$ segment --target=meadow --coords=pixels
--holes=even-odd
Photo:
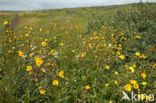
[[[135,103],[154,102],[151,94],[156,95],[156,3],[138,3],[136,4],[132,4],[115,6],[95,7],[73,8],[66,9],[44,10],[32,11],[0,12],[0,92],[0,103],[131,103],[132,101],[122,99],[123,95],[121,91],[125,91],[130,98],[132,91],[137,94]]]

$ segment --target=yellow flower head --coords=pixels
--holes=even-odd
[[[145,99],[145,95],[143,94],[139,94],[137,95],[140,100],[144,100]]]
[[[81,57],[84,57],[85,55],[86,54],[82,52],[81,55]]]
[[[32,66],[27,66],[26,72],[27,71],[31,71],[32,70]]]
[[[118,72],[114,72],[115,75],[118,75]]]
[[[140,57],[141,54],[138,52],[135,53],[137,57]]]
[[[45,73],[47,71],[44,69],[42,69],[42,72]]]
[[[105,67],[107,70],[111,68],[109,67],[111,66],[107,65]]]
[[[120,52],[117,52],[118,55],[120,55]]]
[[[142,82],[142,85],[145,86],[147,85],[147,82]]]
[[[137,39],[141,39],[141,36],[136,36]]]
[[[149,101],[151,99],[151,95],[148,95],[147,98]]]
[[[18,55],[21,56],[23,56],[24,55],[22,51],[18,51]]]
[[[147,55],[146,57],[143,53],[141,57],[144,59],[146,59]]]
[[[32,30],[34,28],[31,27],[28,29]]]
[[[53,85],[58,86],[59,83],[58,80],[54,80],[53,83]]]
[[[28,33],[24,35],[27,37],[30,35]]]
[[[42,88],[42,86],[38,86],[38,89],[41,90]]]
[[[41,58],[37,57],[36,59],[35,57],[36,63],[36,64],[39,68],[41,66],[43,62]]]
[[[131,85],[132,84],[136,84],[137,83],[136,80],[130,80]]]
[[[43,95],[47,92],[45,90],[41,90],[40,93],[41,94]]]
[[[58,74],[59,77],[64,78],[64,71],[60,71]]]
[[[134,89],[138,89],[139,87],[140,86],[136,83],[134,84],[133,85]]]
[[[47,46],[47,43],[46,42],[42,42],[42,46],[45,46],[43,47]]]
[[[76,52],[74,51],[76,50],[72,50],[72,53]]]
[[[27,29],[27,26],[25,26],[24,29]]]
[[[116,81],[113,82],[118,86],[118,82]]]
[[[87,86],[86,84],[85,89],[87,89],[87,90],[91,88],[88,84]]]
[[[64,44],[62,43],[60,43],[60,46],[64,46]]]
[[[141,75],[143,78],[144,80],[146,78],[146,74],[144,70],[143,74],[142,72]]]
[[[111,84],[106,83],[105,86],[107,87]]]
[[[124,55],[120,55],[119,58],[123,60],[124,58],[125,60],[125,56]]]
[[[156,68],[156,64],[155,65],[154,63],[153,68]]]
[[[8,24],[8,21],[4,21],[3,24],[6,25]]]
[[[132,88],[130,84],[126,84],[124,87],[126,91],[131,91],[131,87]]]
[[[133,67],[136,68],[136,65],[134,63]]]
[[[134,71],[134,67],[129,67],[129,68],[131,71],[131,73],[134,73],[135,69]]]

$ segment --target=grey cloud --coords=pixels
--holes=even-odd
[[[26,10],[43,9],[47,9],[64,8],[75,7],[92,6],[96,6],[115,5],[120,4],[135,3],[140,1],[138,0],[0,0],[0,10]],[[149,0],[150,1],[156,1],[156,0]],[[143,0],[143,1],[147,1],[147,0]]]

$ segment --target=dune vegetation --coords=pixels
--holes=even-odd
[[[0,103],[130,103],[133,101],[121,100],[123,96],[122,91],[125,91],[130,97],[132,90],[136,95],[137,101],[151,101],[154,99],[150,94],[156,95],[156,18],[156,3],[140,3],[136,4],[132,4],[116,6],[96,7],[75,8],[50,10],[30,11],[6,12],[0,12],[0,57]],[[147,96],[143,96],[142,94],[147,94]]]

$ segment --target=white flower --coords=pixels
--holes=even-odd
[[[81,55],[76,55],[76,58],[79,58],[80,56]]]
[[[33,45],[32,50],[34,50],[38,47],[36,46],[34,46]]]
[[[27,56],[28,55],[23,55],[22,57],[24,60]]]
[[[112,47],[112,44],[109,44],[109,47]]]
[[[53,52],[53,56],[56,58],[59,58],[58,54],[59,55],[58,51],[57,53],[56,51],[54,54]]]

